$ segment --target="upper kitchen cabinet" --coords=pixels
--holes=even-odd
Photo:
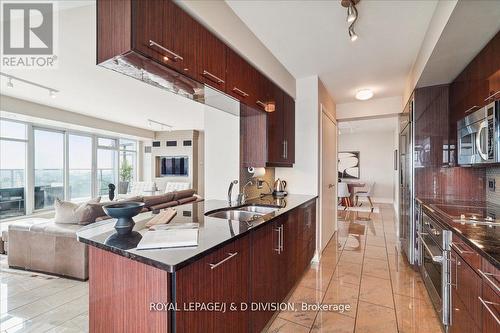
[[[132,29],[133,33],[133,47],[138,51],[192,78],[197,78],[196,65],[197,47],[199,42],[200,26],[197,22],[175,4],[171,1],[153,0],[141,1],[133,1]]]
[[[200,29],[198,53],[197,57],[198,59],[198,77],[199,81],[209,85],[221,91],[225,91],[226,87],[226,68],[227,46],[209,31],[205,28]]]
[[[253,81],[254,77],[254,68],[234,51],[227,47],[226,64],[226,93],[236,98],[245,104],[253,106],[252,102],[255,98],[257,87]]]

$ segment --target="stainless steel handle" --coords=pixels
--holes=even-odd
[[[172,51],[155,42],[151,40],[149,40],[149,46],[155,46],[168,53],[173,56],[175,61],[180,60],[184,60],[183,57]]]
[[[266,108],[266,104],[259,100],[258,101],[257,99],[256,104],[264,108],[265,110]]]
[[[285,145],[285,154],[284,158],[287,159],[288,157],[288,141],[286,140],[284,141]]]
[[[478,269],[479,273],[495,288],[496,292],[500,292],[500,288],[493,280],[488,277],[491,276],[500,276],[491,273],[483,272],[482,270]]]
[[[248,97],[249,95],[249,94],[241,90],[236,87],[232,87],[234,88],[232,90],[240,95],[244,97]]]
[[[475,105],[465,111],[464,113],[466,114],[472,111],[477,108],[479,108],[479,106]]]
[[[274,250],[280,254],[281,254],[281,227],[278,227],[273,230],[277,232],[278,232],[278,247],[275,249]]]
[[[228,253],[228,256],[222,260],[217,263],[213,264],[208,264],[210,265],[210,269],[213,269],[219,266],[225,262],[229,260],[238,254],[238,252],[233,252],[235,253]]]
[[[286,141],[284,141],[282,142],[283,148],[282,157],[285,158],[286,158]]]
[[[225,83],[226,82],[213,74],[205,70],[204,69],[202,75],[206,76],[211,79],[218,83],[219,84]]]
[[[281,251],[284,251],[284,225],[282,225],[280,226],[281,230],[280,234],[281,240],[280,244],[281,248]]]
[[[480,156],[483,160],[488,160],[488,156],[487,154],[483,152],[481,145],[481,132],[488,127],[488,123],[489,122],[485,121],[481,123],[479,128],[476,134],[476,138],[475,143],[476,143],[476,147]],[[486,151],[488,148],[489,147],[486,147]]]
[[[461,254],[465,254],[469,253],[471,254],[475,252],[460,249],[461,244],[460,244],[453,242],[452,241],[451,246],[454,248]]]
[[[435,262],[442,263],[443,261],[443,256],[435,255],[434,255],[426,243],[423,239],[422,235],[426,235],[417,231],[417,234],[420,239],[426,250],[431,256],[432,260]]]
[[[500,305],[500,304],[488,301],[483,300],[481,297],[478,297],[478,298],[483,305],[488,311],[498,324],[500,325],[500,320],[496,315],[490,308],[488,305],[492,305],[496,306]]]
[[[495,96],[500,93],[500,89],[499,91],[494,92],[496,93],[491,94],[485,99],[483,100],[486,101],[487,101],[491,99]]]

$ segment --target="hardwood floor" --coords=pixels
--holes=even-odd
[[[303,303],[319,303],[325,305],[340,304],[351,305],[348,311],[318,311],[314,309],[303,311],[282,311],[269,327],[267,332],[358,332],[362,333],[379,332],[437,333],[441,332],[440,324],[419,274],[411,269],[401,255],[397,246],[397,226],[392,205],[380,205],[380,213],[351,212],[339,211],[338,231],[324,251],[320,262],[312,265],[292,293],[288,302],[296,304],[296,309]],[[361,221],[369,216],[372,221]]]
[[[340,211],[338,231],[323,253],[320,264],[312,264],[290,296],[289,302],[295,304],[300,311],[280,313],[269,327],[268,332],[382,332],[437,333],[441,332],[438,319],[433,309],[420,276],[406,264],[397,247],[396,223],[391,205],[380,205],[380,213],[371,213],[371,221],[360,221],[370,213]],[[88,283],[7,269],[6,256],[0,256],[0,332],[88,332]],[[302,303],[313,304],[350,304],[350,309],[343,312],[319,311],[313,309],[301,310]]]

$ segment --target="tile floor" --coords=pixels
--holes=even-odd
[[[319,265],[313,263],[291,295],[289,301],[299,305],[303,303],[316,304],[349,304],[351,309],[342,313],[329,311],[301,311],[280,313],[270,326],[269,332],[374,332],[437,333],[441,332],[438,319],[431,304],[420,276],[406,265],[397,248],[396,224],[392,205],[380,205],[380,212],[371,214],[371,221],[363,221],[370,213],[339,211],[339,230],[324,251]],[[0,332],[88,332],[88,283],[7,269],[6,256],[0,256]]]
[[[426,291],[421,276],[407,265],[397,246],[397,224],[394,218],[394,211],[391,205],[380,205],[380,213],[352,212],[340,211],[337,233],[327,246],[318,264],[312,264],[290,296],[289,302],[296,304],[296,310],[302,303],[341,304],[349,304],[351,309],[342,313],[323,310],[297,311],[280,313],[269,327],[268,332],[278,333],[299,332],[351,332],[368,333],[372,332],[442,333],[440,324]],[[372,221],[362,221],[369,217]]]

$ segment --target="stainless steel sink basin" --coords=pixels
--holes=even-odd
[[[244,206],[237,208],[238,210],[250,212],[258,213],[266,215],[274,212],[278,210],[280,208],[276,207],[263,206],[255,205],[250,205],[248,206]]]
[[[246,211],[234,209],[229,209],[231,210],[222,210],[211,213],[210,212],[206,214],[206,216],[211,217],[234,220],[236,221],[249,222],[256,220],[260,218],[266,214]]]

